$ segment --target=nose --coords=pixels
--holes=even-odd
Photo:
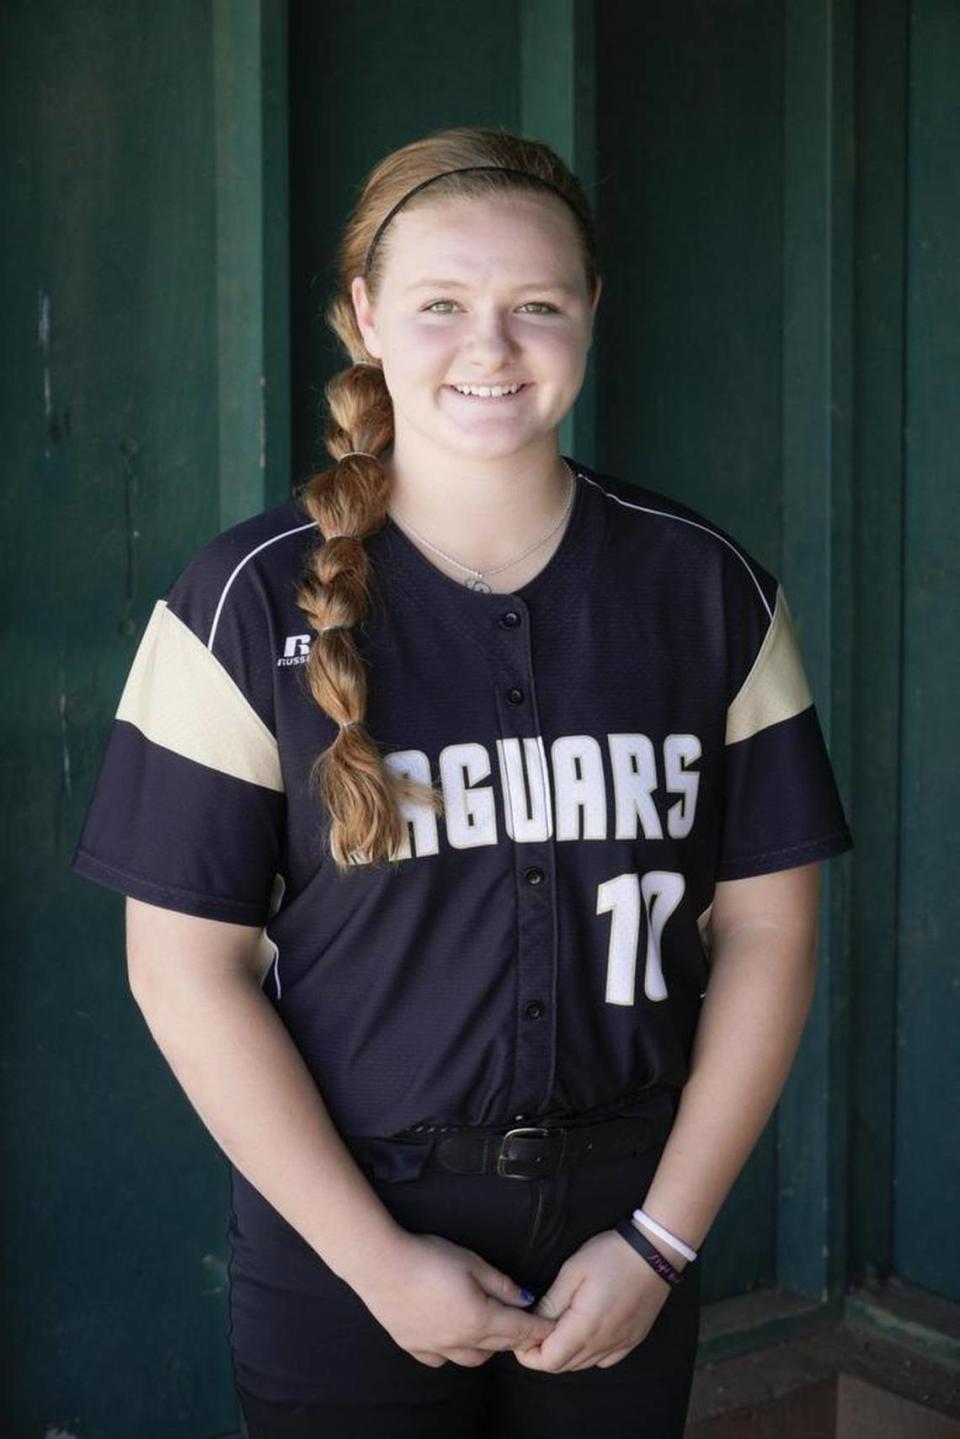
[[[469,334],[464,338],[464,354],[473,364],[486,371],[497,371],[504,367],[505,362],[519,354],[520,348],[510,329],[508,313],[492,310],[484,313],[477,311],[473,316]]]

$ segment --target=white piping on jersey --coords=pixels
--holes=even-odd
[[[773,613],[756,576],[750,566],[736,547],[726,538],[710,527],[688,518],[628,501],[606,490],[588,476],[582,473],[581,477],[599,489],[607,497],[626,507],[642,511],[646,513],[676,520],[702,530],[723,543],[735,554],[747,570],[759,594],[768,618],[772,621]]]
[[[315,521],[305,524],[280,533],[264,541],[249,552],[240,560],[229,577],[221,594],[215,613],[207,643],[207,648],[212,651],[219,618],[229,590],[234,580],[240,571],[250,559],[262,550],[279,540],[307,529],[315,528]]]
[[[270,967],[274,972],[274,980],[275,994],[278,1001],[282,998],[282,989],[279,959],[279,948],[268,932],[269,920],[264,927],[263,932],[264,940],[273,947],[273,957]],[[268,978],[270,971],[269,967],[261,983],[261,989]]]
[[[287,887],[285,877],[280,873],[276,873],[272,884],[268,918],[259,936],[257,948],[264,958],[264,968],[260,983],[262,989],[273,968],[276,997],[278,1001],[282,996],[279,959],[279,946],[269,933],[269,926],[280,907],[283,895]]]
[[[577,474],[584,480],[598,488],[605,496],[628,508],[684,523],[708,533],[728,547],[744,565],[756,588],[769,619],[773,619],[773,614],[755,574],[738,549],[726,538],[708,526],[687,518],[625,500],[609,491],[578,469]],[[282,532],[264,541],[249,552],[240,560],[227,580],[218,602],[207,643],[207,648],[212,651],[219,618],[229,590],[236,577],[249,560],[262,550],[281,539],[315,527],[315,521]]]

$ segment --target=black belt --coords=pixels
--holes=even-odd
[[[664,1141],[670,1124],[644,1116],[622,1117],[575,1126],[524,1126],[507,1129],[463,1129],[438,1141],[428,1162],[430,1166],[458,1173],[496,1174],[506,1178],[529,1179],[558,1175],[583,1165],[643,1154]]]

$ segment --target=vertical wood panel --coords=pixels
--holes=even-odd
[[[590,205],[596,209],[595,193],[594,38],[593,0],[521,0],[521,133],[549,144],[578,175]],[[572,412],[560,423],[559,450],[592,466],[595,453],[595,345],[589,357],[583,385]]]
[[[907,0],[866,0],[858,12],[858,48],[855,431],[855,526],[856,640],[853,658],[853,792],[857,850],[852,868],[850,1169],[847,1205],[851,1277],[882,1276],[890,1271],[893,1186],[893,1140],[899,839],[898,777],[900,738],[904,384],[905,208],[907,28]]]
[[[330,462],[322,437],[324,383],[348,361],[322,317],[335,281],[335,254],[344,217],[367,171],[388,152],[434,130],[459,124],[501,125],[514,130],[520,125],[520,11],[514,0],[492,0],[481,8],[441,5],[435,0],[365,0],[361,5],[352,0],[290,0],[293,403],[294,471],[297,478]]]
[[[704,6],[653,0],[641,6],[597,5],[596,77],[601,249],[609,277],[601,303],[597,368],[598,455],[600,467],[692,505],[739,539],[776,573],[781,562],[781,437],[783,24],[780,6],[729,0]],[[772,1118],[717,1217],[704,1259],[703,1294],[710,1301],[776,1283],[776,1121]]]
[[[960,1189],[955,760],[960,322],[957,74],[960,12],[945,0],[913,0],[907,53],[907,0],[859,0],[860,187],[853,290],[852,0],[614,6],[582,0],[495,0],[482,10],[340,1],[293,5],[294,328],[301,459],[310,451],[323,378],[343,363],[317,317],[342,213],[360,175],[389,148],[444,124],[497,123],[543,135],[575,166],[596,201],[606,282],[592,367],[563,448],[698,506],[783,574],[844,796],[853,774],[856,890],[847,896],[849,856],[832,863],[824,910],[824,960],[814,1014],[789,1091],[717,1221],[706,1298],[775,1282],[823,1296],[842,1282],[847,1218],[852,1271],[888,1267],[934,1291],[960,1298],[953,1197]],[[70,1415],[83,1432],[170,1439],[224,1431],[234,1423],[225,1324],[225,1176],[208,1136],[145,1035],[123,982],[121,906],[65,872],[121,685],[154,597],[203,539],[289,493],[285,0],[59,5],[10,6],[3,53],[6,433],[5,668],[16,698],[5,710],[5,918],[12,963],[3,1043],[11,1080],[3,1140],[19,1171],[6,1209],[9,1383],[3,1418],[26,1432]],[[846,1185],[845,1035],[851,1034],[852,1172]],[[856,923],[851,983],[843,975],[850,906]],[[857,366],[851,382],[851,293],[856,295]]]
[[[960,63],[960,8],[943,0],[913,0],[910,25],[907,324],[903,726],[901,781],[902,842],[895,1152],[894,1266],[898,1274],[948,1297],[960,1300],[960,1254],[955,1201],[960,1189],[960,1127],[956,1121],[960,1088],[960,972],[957,935],[960,930],[957,746],[960,664],[957,625],[960,536],[960,273],[956,259],[960,250],[960,109],[957,80]]]
[[[849,793],[850,695],[848,672],[852,651],[851,543],[853,106],[853,0],[786,0],[785,21],[783,288],[783,521],[781,576],[797,621],[797,635],[842,795]],[[847,857],[823,867],[819,980],[800,1050],[778,1108],[778,1278],[785,1287],[823,1299],[842,1287],[845,1271],[845,1216],[848,1084],[845,1063],[849,1011]]]
[[[5,989],[3,1153],[16,1161],[4,1198],[3,1434],[76,1433],[114,1439],[193,1439],[234,1426],[224,1284],[229,1190],[225,1167],[144,1026],[125,979],[122,901],[67,870],[121,688],[153,602],[193,551],[218,529],[215,150],[210,8],[193,0],[37,2],[5,6],[0,86],[4,231],[2,372],[6,445],[3,664],[14,701],[4,706],[3,833]]]
[[[641,5],[596,5],[597,186],[602,256],[609,276],[602,300],[597,366],[598,464],[692,505],[735,535],[774,571],[780,561],[782,141],[783,122],[782,7],[759,0],[714,0],[708,5],[649,0]]]
[[[286,20],[284,0],[212,0],[216,148],[218,426],[221,529],[286,498],[290,488],[289,383],[289,306],[286,108]]]

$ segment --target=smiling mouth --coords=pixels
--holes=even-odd
[[[516,399],[530,387],[530,383],[524,382],[515,391],[506,394],[481,396],[463,392],[452,385],[448,385],[444,388],[466,401],[470,401],[480,404],[503,404]]]

